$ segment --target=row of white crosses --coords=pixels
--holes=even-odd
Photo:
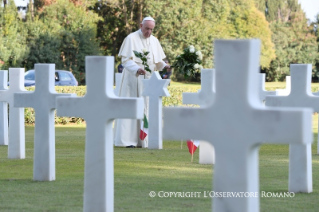
[[[279,96],[288,96],[290,94],[291,88],[291,76],[286,76],[286,88],[284,89],[277,89],[276,91],[276,95]],[[317,138],[317,154],[319,154],[319,137],[318,135]],[[313,94],[313,95],[318,96],[319,96],[319,91],[318,91],[314,93]],[[318,117],[318,124],[319,122],[319,115]],[[318,134],[319,136],[319,127],[318,129]],[[304,72],[306,75],[306,70]]]
[[[201,106],[202,107],[208,105],[212,103],[214,99],[215,91],[214,84],[215,86],[215,70],[213,69],[202,69],[201,72],[201,89],[197,92],[199,93],[183,93],[183,104],[196,104]],[[215,152],[214,148],[211,144],[211,143],[205,141],[201,141],[200,143],[199,150],[199,163],[202,164],[214,164],[215,162]]]
[[[167,87],[171,79],[163,80],[157,71],[153,73],[150,79],[143,79],[143,89],[142,96],[149,96],[149,108],[148,141],[148,149],[163,149],[162,128],[162,97],[165,96],[167,97],[170,96]],[[116,86],[114,90],[115,96],[119,96],[121,82],[122,80],[122,73],[116,73],[115,76]]]
[[[277,109],[265,107],[259,100],[258,79],[260,42],[256,40],[232,41],[215,41],[216,93],[213,89],[210,93],[214,95],[213,100],[199,108],[170,108],[164,109],[164,120],[163,137],[169,139],[200,139],[210,143],[216,148],[216,164],[214,168],[214,192],[259,192],[258,169],[258,146],[264,142],[281,143],[301,143],[310,144],[312,139],[311,128],[312,109],[295,109],[287,108]],[[54,158],[54,139],[54,124],[52,112],[56,106],[58,116],[72,116],[83,117],[87,123],[85,148],[84,201],[84,211],[114,211],[114,182],[113,143],[112,120],[119,118],[143,119],[144,106],[142,98],[120,98],[115,95],[112,87],[113,79],[114,57],[86,57],[87,94],[83,97],[74,97],[68,96],[56,97],[52,80],[49,86],[38,84],[34,93],[26,92],[14,94],[14,106],[35,108],[36,118],[35,134],[39,134],[44,144],[34,141],[45,152],[41,154],[40,149],[35,147],[35,160],[43,159],[48,167],[44,174],[38,173],[44,179],[50,180],[54,179],[52,157]],[[259,211],[259,198],[231,198],[214,198],[214,211]],[[36,78],[44,78],[47,84],[54,75],[54,65],[37,65],[36,70]],[[159,75],[154,74],[149,82],[163,86],[157,90],[152,98],[160,110],[160,96],[165,94],[165,87],[167,83],[160,80]],[[47,70],[48,75],[38,75],[40,69]],[[44,136],[38,130],[38,125],[43,124]],[[161,141],[155,140],[154,144],[155,148],[160,148]],[[160,112],[156,116],[160,119]],[[37,151],[40,156],[36,158]]]
[[[274,104],[273,100],[268,100],[273,99],[277,100],[282,98],[278,97],[268,97],[267,105],[272,106],[301,107],[310,107],[316,112],[318,112],[319,104],[319,99],[313,95],[318,95],[318,92],[311,95],[311,65],[291,65],[291,74],[294,81],[293,82],[294,89],[291,93],[291,76],[286,76],[286,89],[279,89],[275,91],[267,91],[264,89],[265,79],[265,74],[259,74],[260,90],[259,96],[260,102],[265,102],[267,96],[279,95],[280,96],[289,96],[282,99],[287,100],[284,104],[280,103]],[[311,154],[311,144],[304,145],[300,144],[298,145],[294,145],[290,145],[289,182],[288,190],[291,192],[305,192],[307,193],[312,192],[312,177]],[[213,87],[214,83],[212,77],[214,76],[215,70],[202,70],[201,74],[202,84],[201,83],[202,90],[198,93],[183,93],[183,104],[192,104],[207,105],[209,101],[213,101],[214,97]],[[201,142],[199,156],[199,164],[214,164],[214,150],[212,146],[206,142]],[[212,98],[204,98],[208,96]]]
[[[213,101],[215,92],[215,87],[214,89],[215,81],[214,83],[215,77],[215,69],[201,69],[201,89],[196,93],[183,93],[183,104],[197,104],[201,106],[204,106],[209,104]],[[199,151],[199,164],[215,164],[215,154],[214,147],[209,143],[205,141],[201,141]],[[266,96],[271,95],[276,95],[276,91],[269,91],[265,90],[265,74],[263,73],[259,75],[259,98],[260,102],[264,103]]]
[[[112,211],[114,206],[114,189],[113,150],[112,139],[113,141],[112,126],[112,121],[117,118],[143,119],[144,101],[142,98],[120,98],[116,97],[112,88],[113,75],[114,57],[86,57],[87,94],[83,97],[77,97],[73,94],[57,94],[54,88],[54,80],[55,64],[35,64],[35,78],[38,79],[34,92],[28,92],[24,90],[23,83],[24,69],[9,69],[10,79],[10,86],[8,90],[6,86],[7,82],[7,71],[0,72],[0,83],[3,88],[0,92],[0,101],[7,102],[1,105],[3,109],[1,118],[4,124],[0,131],[5,132],[7,120],[6,115],[8,102],[10,106],[10,125],[9,140],[9,158],[25,158],[24,125],[24,112],[22,107],[33,107],[35,111],[34,162],[33,179],[37,181],[50,181],[55,180],[55,142],[54,119],[54,110],[57,106],[57,115],[61,115],[82,117],[86,120],[87,126],[85,156],[84,208],[84,211]],[[161,113],[162,109],[161,95],[168,95],[167,86],[170,80],[162,80],[157,72],[150,80],[145,80],[145,95],[149,95],[151,104],[153,109],[149,112],[155,115],[152,122],[159,122],[154,124],[153,134],[161,138]],[[151,140],[150,146],[156,148],[162,148],[162,140],[156,139]],[[4,132],[3,145],[8,144],[5,138],[6,136]],[[157,87],[162,86],[161,88],[155,89],[151,89],[151,84]],[[156,109],[154,105],[158,106]]]
[[[54,84],[55,64],[35,64],[35,77],[42,80],[37,82],[37,86],[34,92],[29,92],[24,89],[24,69],[20,68],[9,68],[10,86],[8,90],[7,85],[7,71],[0,71],[1,83],[3,88],[0,92],[0,99],[3,103],[1,114],[6,114],[6,106],[9,102],[9,111],[8,158],[13,159],[25,159],[25,142],[24,119],[24,107],[33,107],[35,112],[35,118],[34,153],[33,179],[40,181],[48,181],[55,180],[55,142],[54,119],[55,100],[57,96],[69,96],[72,94],[57,94],[54,88]],[[4,116],[2,121],[4,124],[1,131],[5,132],[8,118]]]
[[[2,145],[8,145],[9,142],[10,144],[8,147],[8,158],[13,159],[25,159],[25,140],[24,117],[24,108],[19,108],[13,107],[14,103],[14,93],[21,92],[25,92],[24,85],[24,69],[20,68],[10,68],[9,76],[11,80],[12,78],[9,90],[7,86],[8,72],[6,71],[0,71],[0,86],[1,88],[0,93],[1,109],[0,107],[1,121],[2,125],[0,130],[2,133],[1,139],[3,139]],[[9,134],[8,131],[8,113],[7,106],[9,103]]]
[[[260,42],[256,40],[247,41],[228,41],[216,40],[214,49],[216,74],[216,91],[211,104],[198,108],[164,108],[164,139],[197,139],[209,142],[215,147],[214,184],[213,188],[215,192],[259,192],[258,169],[258,149],[261,144],[266,142],[275,143],[302,143],[309,144],[312,140],[311,124],[312,118],[312,110],[306,108],[302,109],[282,108],[277,109],[265,107],[259,99],[258,81]],[[213,211],[259,211],[259,198],[218,197],[214,198]]]
[[[266,96],[266,106],[287,107],[303,107],[312,108],[314,112],[319,112],[319,97],[312,94],[311,91],[311,65],[301,64],[295,64],[290,66],[291,80],[291,90],[289,96]],[[289,149],[289,191],[294,192],[312,192],[312,163],[311,144],[290,144]]]

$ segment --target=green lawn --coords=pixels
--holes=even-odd
[[[176,82],[172,81],[170,84],[171,87],[181,87],[196,88],[196,90],[200,89],[201,88],[200,83],[194,83]],[[286,82],[266,82],[265,85],[265,89],[268,90],[275,90],[279,88],[281,88],[281,89],[286,87]],[[312,91],[318,91],[319,89],[319,83],[312,83],[311,85]]]
[[[204,196],[204,192],[212,191],[212,165],[198,165],[198,151],[195,152],[193,164],[184,141],[182,150],[181,142],[165,141],[163,150],[114,148],[115,211],[191,211],[211,211],[211,198]],[[32,182],[33,144],[33,135],[34,127],[26,126],[26,160],[7,160],[7,146],[0,146],[0,212],[13,211],[42,211],[50,212],[57,211],[82,211],[83,203],[84,142],[85,138],[85,125],[76,125],[72,126],[56,126],[56,181],[50,182]],[[260,150],[260,191],[271,192],[287,192],[288,184],[288,145],[263,145]],[[261,211],[267,212],[272,211],[318,211],[319,203],[319,157],[316,153],[316,141],[313,146],[313,182],[314,192],[310,194],[296,194],[294,198],[261,198]],[[149,195],[150,191],[161,192],[202,192],[200,197],[186,198],[161,198],[156,196],[152,199]],[[313,123],[314,136],[315,142],[317,135],[317,115]]]

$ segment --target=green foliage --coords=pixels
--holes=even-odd
[[[313,69],[312,73],[313,77],[318,75],[318,70],[315,68],[316,60],[318,56],[318,49],[315,37],[312,32],[312,27],[307,26],[307,20],[297,0],[266,1],[262,0],[255,3],[260,10],[263,10],[263,4],[267,9],[266,18],[271,22],[270,27],[273,33],[272,38],[273,43],[275,44],[276,56],[271,62],[270,67],[262,67],[262,71],[267,74],[267,81],[280,81],[284,80],[286,75],[289,75],[290,68],[290,64],[300,63],[313,65]]]
[[[86,86],[56,86],[55,89],[58,93],[74,93],[78,96],[84,96],[86,92]],[[66,125],[64,124],[74,123],[79,124],[83,122],[84,120],[83,118],[77,117],[59,117],[55,115],[55,124],[59,124]],[[34,124],[35,122],[35,113],[33,108],[25,108],[25,123],[28,124]],[[34,87],[27,87],[26,90],[29,91],[34,91]]]
[[[27,53],[28,48],[26,42],[26,31],[21,20],[18,15],[16,7],[13,0],[8,0],[5,7],[0,7],[0,69],[3,70],[7,69],[10,67],[19,67],[24,57]]]
[[[168,89],[171,96],[169,97],[163,97],[163,101],[162,102],[163,106],[178,106],[183,105],[182,102],[182,93],[187,92],[197,92],[198,88],[196,87],[180,86],[182,87],[170,86],[169,85]],[[55,90],[59,93],[73,93],[77,95],[79,97],[83,97],[86,93],[86,86],[55,86]],[[65,124],[74,123],[79,124],[85,121],[83,118],[77,117],[59,117],[55,115],[55,123],[65,125]],[[34,124],[35,122],[35,113],[33,108],[25,108],[25,123],[28,124]],[[34,87],[27,87],[26,90],[29,91],[34,91]]]
[[[42,12],[35,16],[34,21],[27,23],[29,34],[28,41],[30,48],[30,52],[23,64],[28,69],[32,69],[35,63],[56,63],[56,69],[70,70],[75,75],[81,84],[80,73],[85,73],[85,56],[94,55],[100,55],[99,44],[96,38],[97,27],[96,24],[99,19],[98,16],[91,11],[87,11],[85,7],[80,5],[76,6],[67,0],[58,0],[58,1],[44,8]]]
[[[215,1],[203,0],[199,1],[187,0],[167,0],[161,1],[153,0],[145,1],[114,0],[105,2],[104,1],[96,3],[91,9],[104,19],[98,22],[98,38],[101,42],[101,47],[105,55],[117,55],[123,40],[130,33],[138,29],[143,17],[152,16],[156,21],[156,26],[153,33],[160,41],[167,57],[171,61],[178,55],[182,54],[183,50],[189,45],[193,45],[203,53],[203,58],[202,63],[205,68],[213,68],[213,40],[217,38],[260,38],[262,41],[262,57],[261,62],[263,67],[268,67],[271,60],[275,56],[274,53],[270,30],[264,16],[254,7],[253,0],[223,0]],[[184,75],[174,71],[172,78],[174,80],[184,80]],[[189,78],[190,81],[199,81],[199,76]],[[120,58],[115,58],[118,62]]]
[[[189,0],[179,1],[170,0],[162,1],[150,0],[145,3],[145,16],[150,15],[156,19],[156,26],[153,34],[158,37],[168,58],[172,59],[181,54],[187,46],[192,45],[201,50],[203,54],[203,59],[202,63],[205,68],[213,68],[213,43],[214,39],[223,38],[260,38],[262,41],[262,51],[261,60],[262,66],[268,67],[271,60],[275,56],[271,39],[271,33],[265,18],[254,6],[253,1],[234,1],[230,0],[210,1],[193,1]],[[178,72],[174,72],[172,80],[183,80],[184,78],[179,75]],[[191,81],[200,79],[189,78],[190,82]]]
[[[172,67],[177,69],[175,70],[182,74],[183,74],[186,80],[190,76],[195,78],[197,74],[198,76],[200,72],[200,71],[203,67],[199,64],[202,64],[202,54],[200,51],[196,51],[196,49],[192,45],[186,48],[185,48],[182,54],[177,56],[174,63]]]
[[[316,36],[316,40],[317,42],[316,44],[319,52],[319,32],[318,28],[319,24],[319,11],[316,16],[317,17],[315,22],[310,25],[311,28],[312,26],[314,30],[313,30],[312,34]],[[317,78],[319,78],[318,74],[319,70],[319,57],[317,57],[316,62],[315,69],[316,67],[316,74]]]
[[[142,65],[144,66],[145,70],[151,73],[153,71],[151,71],[147,62],[147,55],[151,52],[149,52],[145,50],[142,51],[144,52],[138,52],[134,50],[133,53],[134,51],[135,56],[141,59],[142,61]]]
[[[90,7],[90,10],[93,10],[102,19],[98,21],[97,26],[97,37],[100,42],[100,46],[103,52],[103,55],[114,56],[118,54],[122,42],[126,36],[132,32],[137,30],[141,21],[141,9],[143,5],[140,1],[123,0],[111,0],[109,1],[97,1],[94,6]],[[119,57],[115,59],[120,63]]]

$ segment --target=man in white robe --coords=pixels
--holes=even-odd
[[[170,67],[162,60],[166,57],[160,44],[157,38],[151,35],[155,25],[155,20],[150,17],[146,17],[140,25],[140,29],[139,30],[128,35],[123,42],[118,55],[121,59],[121,62],[124,67],[122,79],[120,86],[119,95],[121,97],[141,97],[143,89],[142,79],[149,79],[151,75],[155,70],[159,71],[166,67],[166,69]],[[147,136],[142,142],[139,137],[140,134],[141,120],[125,119],[118,119],[115,123],[115,134],[114,139],[115,146],[137,147],[147,147]],[[147,72],[142,64],[142,60],[135,56],[133,50],[142,53],[143,49],[149,51],[147,63],[152,73]],[[148,98],[144,98],[144,104],[145,106],[144,113],[148,119]]]

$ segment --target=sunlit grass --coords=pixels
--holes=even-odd
[[[181,141],[164,141],[162,150],[114,148],[114,179],[115,211],[160,211],[164,212],[171,211],[211,211],[212,198],[204,197],[204,191],[212,191],[213,165],[198,165],[198,151],[195,152],[194,161],[191,163],[191,157],[184,142],[181,150]],[[82,211],[83,205],[84,148],[85,138],[85,125],[70,125],[66,126],[56,126],[56,180],[51,182],[32,182],[34,126],[26,126],[26,160],[7,160],[7,146],[0,146],[0,212],[41,211]],[[266,144],[260,147],[259,156],[260,192],[287,192],[288,188],[289,145],[274,145]],[[313,192],[309,194],[298,194],[293,198],[272,198],[264,197],[260,198],[261,211],[265,212],[274,211],[308,211],[318,211],[319,205],[319,157],[316,152],[317,146],[318,115],[315,114],[313,120],[314,143],[312,147],[313,167]],[[201,196],[194,198],[163,198],[157,197],[151,198],[149,195],[150,191],[181,192],[201,192]],[[284,87],[286,83],[266,83],[266,88],[275,87]],[[196,86],[200,88],[200,84],[183,84],[183,86]],[[171,86],[180,86],[180,84],[172,82]]]
[[[194,162],[191,162],[191,157],[184,142],[181,150],[181,141],[165,141],[162,150],[134,149],[115,147],[114,151],[115,211],[210,211],[212,202],[210,197],[204,197],[204,192],[212,191],[212,178],[213,172],[212,165],[198,165],[198,150],[194,156]],[[26,127],[26,160],[7,160],[7,146],[0,146],[0,211],[82,211],[83,203],[84,150],[85,132],[85,125],[74,125],[72,126],[56,126],[56,181],[50,182],[32,182],[33,152],[33,134],[34,128],[30,126]],[[288,145],[266,145],[261,146],[259,155],[260,171],[260,192],[287,192],[288,186]],[[316,152],[317,145],[315,141],[313,147],[313,176],[314,192],[307,194],[298,194],[293,198],[272,198],[264,197],[260,198],[261,204],[261,211],[318,211],[319,204],[318,200],[319,196],[318,188],[319,184],[319,158]],[[172,198],[149,197],[150,191],[181,192],[201,192],[201,197],[191,198]],[[313,126],[315,139],[317,135],[317,114],[314,118]]]

